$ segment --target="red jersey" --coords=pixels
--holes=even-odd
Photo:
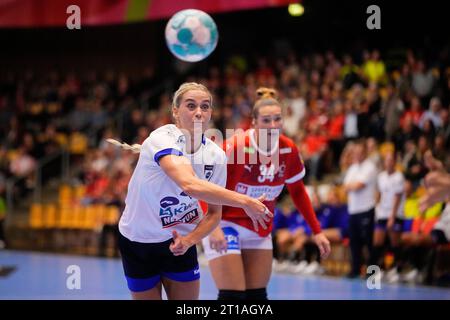
[[[265,194],[267,199],[264,203],[273,214],[277,197],[280,195],[286,183],[293,183],[302,179],[305,174],[305,168],[295,143],[284,135],[280,135],[277,146],[274,146],[271,153],[267,153],[257,147],[254,135],[254,129],[249,129],[242,135],[236,135],[229,139],[225,144],[228,159],[227,172],[227,181],[226,188],[251,197],[257,198]],[[235,223],[254,231],[253,223],[242,208],[223,206],[222,219]],[[272,219],[269,223],[267,230],[259,227],[258,234],[263,237],[269,235],[272,229]]]

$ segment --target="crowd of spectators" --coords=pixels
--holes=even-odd
[[[205,84],[214,95],[213,127],[223,131],[237,128],[248,129],[251,125],[251,112],[256,89],[261,86],[276,88],[285,107],[283,132],[297,143],[307,169],[306,183],[315,186],[323,183],[342,184],[346,171],[351,164],[349,146],[355,139],[366,138],[368,155],[378,168],[382,168],[383,147],[394,150],[396,163],[415,191],[428,171],[426,164],[427,153],[442,162],[446,170],[450,171],[450,69],[445,50],[434,59],[423,58],[419,53],[406,49],[400,62],[389,64],[383,58],[383,53],[375,49],[337,55],[331,51],[302,54],[292,52],[285,57],[260,57],[251,60],[243,56],[234,56],[221,66],[210,66],[200,72],[193,71],[181,76],[183,81],[195,81]],[[152,130],[171,121],[169,92],[177,85],[157,78],[154,68],[145,68],[140,75],[132,76],[112,71],[85,74],[49,72],[45,74],[3,74],[0,80],[0,198],[5,198],[5,180],[12,178],[20,178],[18,194],[22,196],[34,188],[36,168],[40,160],[64,150],[71,154],[71,165],[80,168],[72,183],[86,185],[85,204],[99,203],[114,204],[121,208],[126,194],[127,184],[137,159],[136,155],[118,150],[104,141],[109,137],[130,143],[142,143]]]

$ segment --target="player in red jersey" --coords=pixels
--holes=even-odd
[[[265,195],[266,199],[265,204],[272,213],[276,204],[276,200],[285,185],[286,185],[296,207],[303,215],[313,231],[314,240],[318,247],[322,258],[326,258],[330,252],[330,243],[321,231],[320,225],[316,217],[302,180],[306,172],[297,148],[293,141],[280,133],[282,128],[282,106],[276,99],[276,90],[261,87],[257,92],[259,99],[255,104],[253,110],[253,127],[242,134],[233,136],[225,143],[228,160],[226,188],[256,198]],[[272,218],[268,223],[268,229],[259,228],[240,208],[224,206],[222,212],[222,220],[219,227],[203,240],[203,245],[215,283],[219,290],[218,300],[235,299],[267,299],[266,288],[270,278],[273,255],[271,234],[272,226]]]

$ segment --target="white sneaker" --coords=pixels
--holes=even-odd
[[[397,267],[395,267],[386,272],[386,276],[388,276],[388,277],[394,274],[398,274],[398,272]]]
[[[274,259],[273,260],[272,265],[272,269],[274,272],[278,272],[279,267],[280,263],[278,260]]]
[[[290,270],[292,273],[299,274],[303,273],[303,272],[308,265],[308,262],[305,260],[303,260],[297,264],[291,266]]]
[[[315,275],[322,275],[326,273],[326,271],[324,267],[320,265],[319,266],[319,267],[315,273]]]
[[[284,261],[280,262],[279,261],[274,259],[272,265],[272,267],[273,271],[278,272],[282,272],[287,270],[289,266],[289,262],[288,261]]]
[[[319,271],[320,265],[317,261],[313,261],[304,269],[303,274],[308,275],[312,275]]]
[[[400,281],[400,276],[397,272],[397,274],[395,274],[391,276],[387,279],[387,283],[392,284],[399,283]]]
[[[398,272],[397,268],[394,268],[385,273],[385,281],[390,284],[397,283],[400,281],[400,276]]]
[[[278,267],[278,271],[281,272],[285,272],[290,268],[291,264],[290,262],[286,260],[286,261],[281,262]]]
[[[402,280],[409,283],[413,283],[417,280],[419,273],[418,269],[414,269],[408,272],[404,275],[403,274]]]

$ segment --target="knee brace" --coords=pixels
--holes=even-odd
[[[244,300],[246,297],[246,291],[232,290],[219,290],[218,296],[218,300]]]
[[[257,289],[248,289],[245,291],[246,295],[246,299],[251,300],[268,300],[266,289],[267,288],[259,288]]]

